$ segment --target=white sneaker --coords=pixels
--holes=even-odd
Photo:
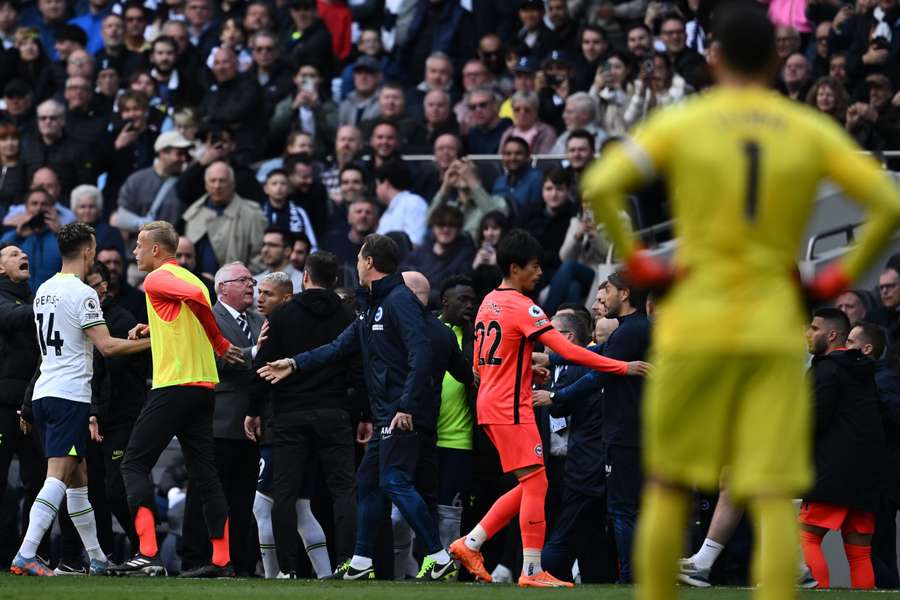
[[[804,562],[800,569],[797,580],[797,586],[804,589],[813,589],[818,587],[818,581],[813,577],[809,568]]]
[[[699,568],[694,562],[692,558],[683,558],[679,560],[679,567],[678,580],[683,583],[695,587],[706,588],[711,586],[709,579],[710,568]]]
[[[498,564],[491,574],[492,582],[495,583],[514,583],[513,574],[511,570],[504,565]]]

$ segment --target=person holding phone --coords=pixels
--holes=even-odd
[[[31,188],[25,202],[25,209],[28,219],[19,223],[15,229],[4,234],[0,242],[11,242],[20,248],[31,258],[29,267],[30,275],[29,283],[33,291],[58,271],[61,265],[61,259],[55,233],[60,229],[59,217],[49,193],[43,188]]]

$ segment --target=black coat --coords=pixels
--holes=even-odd
[[[26,170],[26,177],[29,182],[35,172],[42,167],[49,167],[53,169],[59,179],[61,189],[60,196],[64,204],[68,203],[69,194],[73,188],[80,184],[94,183],[93,164],[93,155],[89,147],[65,135],[51,146],[45,144],[39,134],[23,137],[21,158]]]
[[[340,361],[362,353],[364,375],[374,425],[378,428],[387,426],[398,412],[413,414],[413,425],[423,418],[423,400],[429,392],[431,374],[432,352],[426,332],[426,309],[405,285],[400,274],[396,273],[374,282],[371,291],[360,295],[361,315],[330,344],[294,356],[298,370],[307,376],[333,361]]]
[[[407,256],[404,262],[404,268],[420,271],[428,280],[431,286],[431,292],[429,298],[429,306],[434,309],[440,307],[440,286],[445,279],[453,275],[470,273],[475,251],[470,239],[461,233],[456,241],[441,256],[434,253],[433,244],[425,243]]]
[[[814,488],[806,495],[805,500],[852,507],[861,510],[875,512],[879,506],[881,463],[884,452],[884,435],[875,380],[875,363],[856,350],[838,350],[823,356],[814,357],[812,363],[814,386],[815,428],[814,449],[816,477]]]
[[[444,376],[447,372],[458,381],[469,387],[474,379],[471,360],[467,360],[458,345],[455,333],[444,323],[433,314],[427,313],[425,319],[427,337],[432,350],[431,377],[428,396],[422,404],[419,420],[413,425],[435,433],[440,409]]]
[[[135,421],[146,399],[147,393],[147,381],[150,371],[150,355],[147,351],[119,357],[104,358],[99,351],[95,349],[94,356],[94,376],[92,382],[94,401],[91,412],[98,416],[101,433],[118,428],[130,428]],[[126,309],[113,303],[107,302],[103,306],[103,315],[112,337],[127,339],[129,331],[137,324],[136,318]]]
[[[606,491],[605,483],[606,475],[605,470],[606,458],[603,436],[602,388],[598,385],[592,390],[588,389],[579,394],[574,392],[572,377],[556,384],[556,394],[549,414],[555,418],[570,417],[565,482],[567,488],[590,496],[603,497]],[[584,367],[568,366],[567,371],[572,370],[575,375],[587,375],[591,370]]]
[[[302,353],[333,342],[348,326],[355,326],[356,316],[332,290],[310,289],[294,296],[289,302],[280,306],[268,317],[269,327],[268,339],[261,345],[254,363],[259,367],[270,361]],[[270,386],[269,396],[272,402],[275,416],[299,411],[324,408],[342,408],[358,414],[365,401],[361,369],[358,361],[333,361],[306,372],[293,374],[280,383]],[[251,411],[255,416],[263,411],[258,393]],[[354,390],[358,396],[349,396],[348,390]]]
[[[875,380],[879,398],[879,406],[884,430],[886,449],[883,480],[885,490],[888,495],[894,499],[900,499],[900,373],[893,367],[883,360],[876,363]]]
[[[32,303],[32,295],[28,282],[14,283],[6,275],[0,275],[0,406],[7,408],[12,407],[19,408],[22,404],[25,392],[39,363],[39,352],[36,340]]]
[[[242,74],[229,81],[222,83],[215,82],[211,83],[203,97],[200,107],[203,114],[204,123],[228,127],[234,132],[236,145],[235,153],[243,160],[251,162],[260,156],[267,131],[268,115],[261,110],[263,99],[262,91],[255,77],[249,74]]]

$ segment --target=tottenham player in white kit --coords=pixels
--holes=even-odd
[[[62,261],[61,271],[41,285],[35,294],[34,313],[37,337],[42,356],[39,377],[35,384],[32,403],[34,420],[48,462],[47,477],[31,509],[28,530],[10,569],[13,574],[45,576],[54,574],[36,555],[37,548],[45,533],[51,526],[65,494],[69,514],[90,557],[89,574],[104,575],[109,562],[98,544],[93,510],[88,499],[87,474],[84,458],[89,434],[88,424],[93,370],[93,350],[95,345],[104,356],[119,356],[149,349],[149,339],[125,340],[111,337],[104,320],[97,293],[83,282],[95,262],[96,244],[93,227],[75,222],[61,228],[58,233],[58,243]]]

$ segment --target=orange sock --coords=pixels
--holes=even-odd
[[[523,548],[539,549],[543,547],[546,533],[545,506],[545,501],[548,485],[545,469],[541,468],[528,474],[519,480],[523,491],[519,518]]]
[[[212,564],[216,566],[224,566],[230,562],[229,533],[229,521],[227,517],[223,528],[223,537],[219,538],[211,538],[212,550]]]
[[[156,536],[154,515],[149,508],[141,506],[138,509],[134,519],[135,530],[139,538],[139,551],[143,556],[153,557],[157,555],[158,551]]]
[[[854,589],[874,589],[875,585],[875,581],[873,568],[871,560],[871,546],[863,546],[844,543],[844,547],[850,570],[851,586]]]
[[[829,574],[828,565],[821,547],[823,537],[801,529],[800,533],[801,545],[804,559],[812,574],[818,583],[817,589],[826,589],[830,587]]]
[[[479,523],[486,533],[488,540],[506,526],[513,517],[519,512],[522,498],[522,485],[520,484],[496,500],[495,502]]]

